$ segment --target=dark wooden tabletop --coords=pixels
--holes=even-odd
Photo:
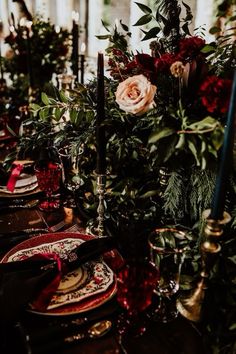
[[[2,347],[1,354],[15,353],[48,354],[100,354],[125,353],[118,345],[115,324],[120,311],[115,298],[96,309],[79,315],[55,317],[49,316],[43,316],[27,313],[23,313],[17,322],[5,329],[5,339],[1,340]],[[142,336],[138,337],[128,336],[124,341],[124,345],[128,354],[134,354],[138,353],[143,354],[151,353],[166,354],[203,354],[205,351],[202,341],[202,337],[198,327],[180,316],[176,320],[167,324],[161,324],[150,320],[147,324],[147,330]],[[61,207],[58,211],[49,213],[43,213],[36,208],[29,209],[21,209],[14,211],[5,211],[0,213],[0,232],[8,233],[11,231],[18,231],[28,228],[43,228],[52,227],[54,231],[74,230],[78,232],[84,231],[81,221],[75,210],[67,207]],[[63,341],[63,336],[67,336],[71,333],[58,333],[53,337],[45,333],[45,328],[52,328],[62,323],[68,323],[75,318],[82,318],[86,316],[90,324],[102,319],[107,319],[111,320],[113,325],[111,330],[104,337],[97,339],[81,340],[72,344],[65,345],[61,344],[57,347],[57,342]],[[82,330],[86,329],[86,325],[73,329],[73,335]],[[34,341],[36,335],[38,340]]]

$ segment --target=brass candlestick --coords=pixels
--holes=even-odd
[[[223,229],[224,225],[228,223],[231,219],[230,215],[225,211],[223,215],[223,219],[219,220],[215,220],[208,218],[210,214],[210,210],[208,209],[203,212],[203,218],[207,221],[204,230],[204,239],[201,245],[201,249],[202,269],[200,274],[201,278],[197,285],[195,290],[191,293],[189,297],[182,298],[178,299],[177,304],[177,308],[181,315],[192,321],[197,322],[201,320],[202,314],[202,307],[208,285],[208,279],[212,268],[215,262],[217,256],[221,249],[221,247],[218,243],[219,237],[221,237],[223,233]]]
[[[98,174],[97,177],[97,187],[98,197],[99,201],[97,210],[98,216],[97,218],[98,222],[97,231],[98,237],[103,237],[104,235],[104,221],[105,217],[104,216],[106,207],[105,202],[105,193],[106,179],[106,175]]]

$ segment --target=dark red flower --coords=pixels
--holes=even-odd
[[[200,88],[201,101],[204,107],[211,113],[219,113],[223,114],[227,112],[229,104],[232,81],[228,79],[222,79],[216,76],[209,76],[202,84]]]
[[[144,75],[147,74],[153,73],[156,71],[155,66],[155,58],[147,54],[138,54],[135,56],[135,60],[138,67],[139,66],[141,70],[142,70]]]
[[[166,53],[161,56],[162,57],[156,58],[155,59],[155,66],[157,73],[161,71],[162,72],[166,72],[170,73],[170,66],[177,60],[175,55],[170,53]]]
[[[179,49],[178,60],[184,61],[187,60],[196,58],[200,53],[201,49],[203,48],[205,44],[205,40],[202,39],[202,38],[195,36],[191,36],[193,37],[186,38],[182,38],[179,43]]]

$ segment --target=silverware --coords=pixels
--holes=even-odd
[[[67,335],[66,337],[64,332],[58,331],[51,333],[45,333],[42,337],[42,333],[36,337],[32,338],[32,336],[26,333],[25,328],[23,328],[21,324],[18,324],[17,329],[20,334],[23,338],[24,346],[25,353],[30,354],[49,354],[56,353],[60,349],[69,345],[72,345],[80,341],[88,339],[96,339],[101,337],[107,334],[111,330],[112,326],[112,321],[104,319],[92,324],[88,329],[80,328],[78,333],[74,335]],[[74,328],[73,332],[75,333],[76,329]]]
[[[12,231],[1,233],[0,234],[0,240],[4,239],[8,239],[12,238],[17,237],[29,236],[42,233],[48,233],[49,231],[49,229],[47,228],[28,228],[26,229],[25,229],[17,231]]]
[[[90,326],[86,331],[77,333],[77,334],[70,336],[66,337],[64,340],[65,343],[73,343],[78,341],[82,339],[88,339],[86,338],[93,339],[100,338],[109,332],[112,326],[112,322],[109,320],[102,320]]]
[[[35,207],[39,204],[39,200],[37,199],[33,200],[19,200],[19,202],[14,201],[14,204],[8,203],[10,202],[1,203],[0,206],[0,210],[17,209],[30,209]]]
[[[5,232],[4,233],[0,233],[0,255],[4,254],[5,253],[10,249],[19,243],[26,240],[34,237],[41,234],[44,234],[56,232],[63,228],[66,224],[64,220],[57,223],[57,224],[50,227],[42,228],[27,228],[22,230]]]

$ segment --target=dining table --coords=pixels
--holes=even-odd
[[[165,324],[148,320],[145,333],[139,336],[127,335],[121,347],[118,339],[116,327],[117,319],[122,310],[118,304],[115,293],[109,300],[97,307],[86,311],[67,315],[43,315],[25,310],[13,323],[7,324],[4,330],[4,337],[1,341],[2,348],[1,353],[29,353],[35,353],[88,354],[131,353],[186,354],[201,354],[206,352],[200,325],[194,323],[180,316],[171,322]],[[35,239],[41,235],[40,230],[49,229],[50,233],[63,234],[70,233],[87,234],[76,207],[69,207],[62,204],[59,209],[51,212],[41,212],[37,206],[11,209],[6,208],[0,212],[0,226],[1,234],[7,234],[11,237],[12,232],[18,233],[22,230],[39,230],[31,237]],[[99,338],[90,338],[87,334],[91,326],[104,320],[110,321],[111,327],[109,331]],[[2,259],[9,248],[4,251],[0,250]],[[74,341],[64,341],[69,337],[73,337]],[[74,336],[84,334],[82,338]],[[34,195],[32,199],[38,197]],[[0,197],[0,201],[5,199]]]
[[[145,325],[146,329],[142,335],[135,335],[128,332],[121,340],[117,328],[118,319],[123,310],[118,303],[116,289],[109,298],[95,306],[88,307],[83,310],[66,313],[60,312],[55,314],[36,312],[25,309],[13,320],[5,322],[0,320],[0,354],[7,354],[114,354],[134,354],[138,353],[143,354],[151,353],[166,354],[199,354],[210,353],[204,338],[204,327],[199,324],[190,321],[180,315],[175,319],[167,323],[163,323],[153,320],[152,316],[145,316]],[[52,211],[40,211],[38,203],[43,196],[39,189],[35,192],[10,196],[0,192],[0,260],[3,261],[9,253],[29,239],[39,244],[41,239],[47,242],[47,237],[55,236],[60,239],[69,235],[87,235],[90,231],[86,229],[84,221],[80,214],[80,208],[69,191],[63,190],[60,194],[60,207]],[[92,326],[99,326],[104,323],[109,323],[109,328],[97,336],[90,335]],[[7,236],[10,241],[6,244],[1,243],[1,238]],[[114,254],[122,258],[122,248]],[[16,299],[18,295],[16,290],[11,297]],[[0,153],[0,158],[4,156],[3,149]]]

